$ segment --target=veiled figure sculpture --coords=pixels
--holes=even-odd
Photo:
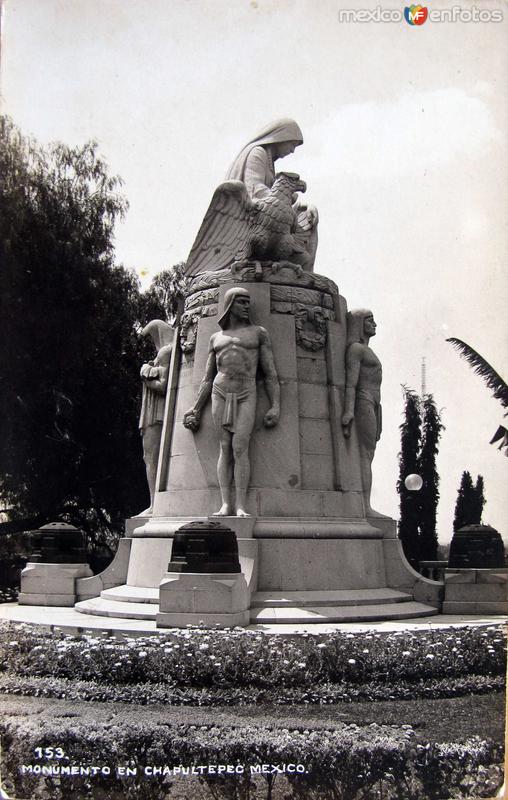
[[[293,119],[281,119],[266,127],[243,148],[228,171],[227,180],[216,189],[187,261],[186,274],[195,275],[202,271],[222,269],[236,260],[247,258],[291,261],[312,272],[316,254],[318,214],[315,207],[298,199],[297,193],[306,191],[305,183],[294,173],[275,173],[274,162],[293,152],[303,141],[301,130]],[[291,247],[287,247],[291,236]]]
[[[266,329],[252,323],[250,316],[250,293],[244,288],[232,288],[225,293],[224,310],[218,322],[221,329],[210,337],[208,357],[204,375],[193,407],[184,414],[183,425],[194,432],[199,428],[202,410],[211,395],[212,401],[212,419],[219,436],[220,448],[217,471],[222,503],[217,515],[232,515],[234,507],[237,516],[250,516],[246,510],[246,497],[250,475],[249,445],[255,419],[257,398],[256,375],[259,365],[263,373],[266,391],[271,405],[265,414],[263,422],[266,427],[273,427],[278,423],[280,412],[280,386],[274,362],[270,339]],[[233,480],[237,502],[233,505]]]
[[[142,365],[140,375],[143,383],[142,402],[139,423],[139,427],[143,443],[143,457],[145,462],[147,479],[150,495],[150,506],[142,514],[148,515],[152,513],[154,500],[157,469],[164,412],[166,390],[168,381],[169,367],[173,346],[174,330],[169,324],[161,320],[152,320],[142,330],[142,335],[151,337],[157,351],[155,359]]]
[[[376,334],[376,324],[371,310],[359,309],[348,313],[348,344],[346,354],[346,391],[344,412],[342,418],[342,426],[346,437],[350,437],[351,425],[355,421],[360,450],[360,460],[365,511],[367,516],[377,516],[370,503],[372,480],[372,464],[377,442],[380,438],[382,426],[382,412],[380,400],[380,389],[382,378],[382,369],[381,362],[369,346],[370,338]]]

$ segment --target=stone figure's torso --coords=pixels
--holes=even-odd
[[[380,403],[380,388],[382,380],[382,366],[379,359],[368,345],[363,345],[363,355],[359,377],[357,387],[357,396],[366,399],[370,399],[376,403]]]
[[[212,347],[216,355],[217,373],[213,383],[226,392],[240,392],[250,387],[255,388],[256,373],[259,359],[260,336],[261,332],[259,326],[249,325],[248,327],[236,329],[230,333],[226,331],[214,334]]]
[[[249,193],[252,197],[262,197],[273,184],[275,177],[273,161],[266,149],[260,145],[252,149],[247,158],[245,166],[244,178],[243,179]]]

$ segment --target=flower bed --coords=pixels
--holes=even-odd
[[[247,687],[282,690],[323,684],[374,685],[420,684],[435,680],[454,679],[472,675],[488,677],[503,676],[506,671],[506,651],[504,637],[499,626],[392,633],[335,633],[321,636],[305,635],[286,637],[242,630],[213,631],[198,629],[176,631],[160,636],[117,640],[99,635],[72,636],[47,633],[35,627],[3,625],[0,630],[0,662],[5,670],[18,676],[53,677],[120,685],[146,683],[163,684],[175,687],[216,687],[236,689]]]

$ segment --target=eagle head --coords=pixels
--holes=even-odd
[[[283,188],[288,187],[292,193],[301,192],[305,192],[307,187],[305,182],[300,178],[299,174],[290,172],[280,172],[275,176],[275,180],[272,189]]]

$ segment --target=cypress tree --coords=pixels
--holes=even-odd
[[[475,486],[469,471],[463,471],[457,497],[454,518],[453,528],[454,532],[467,525],[476,524],[480,524],[482,515],[483,507],[485,503],[483,477],[479,474]]]
[[[422,444],[419,456],[419,473],[423,480],[423,485],[418,495],[420,510],[419,521],[420,527],[419,554],[420,560],[435,560],[437,556],[438,539],[436,528],[437,507],[439,498],[439,477],[436,466],[440,435],[443,428],[440,415],[432,395],[428,394],[423,397],[423,421]]]
[[[418,473],[419,467],[419,461],[418,457],[421,441],[421,429],[422,423],[419,399],[415,392],[404,387],[404,420],[400,427],[401,433],[401,450],[399,454],[399,478],[396,486],[400,497],[400,515],[398,527],[398,535],[401,541],[405,555],[409,562],[416,568],[420,559],[420,536],[419,525],[420,513],[418,493],[407,489],[404,482],[409,474]]]

